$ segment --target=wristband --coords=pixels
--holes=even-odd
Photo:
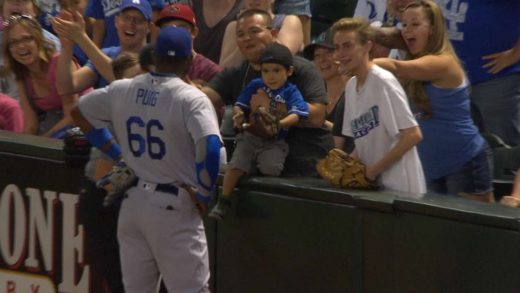
[[[114,161],[118,161],[121,156],[121,149],[119,145],[115,143],[112,143],[110,147],[105,153],[109,155]]]
[[[109,142],[113,139],[113,137],[109,130],[106,128],[101,128],[97,129],[93,129],[85,134],[86,139],[94,146],[98,148],[99,149],[101,149],[103,145]]]

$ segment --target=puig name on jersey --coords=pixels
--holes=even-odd
[[[155,106],[156,104],[159,93],[158,91],[148,90],[150,89],[138,88],[137,93],[135,101],[136,104],[141,104],[147,106]]]

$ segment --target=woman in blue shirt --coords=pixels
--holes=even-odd
[[[401,34],[408,48],[408,59],[402,61],[385,58],[375,60],[375,63],[392,72],[399,78],[403,80],[415,114],[423,133],[423,141],[417,146],[427,181],[429,191],[440,193],[460,195],[489,202],[493,202],[492,175],[490,169],[490,149],[471,119],[469,95],[469,83],[461,63],[453,49],[446,32],[445,21],[439,6],[432,1],[426,0],[411,3],[404,8],[402,21],[403,27]]]

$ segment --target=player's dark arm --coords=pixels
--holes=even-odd
[[[220,160],[220,151],[222,143],[219,136],[215,135],[209,135],[199,139],[196,143],[196,158],[197,188],[196,200],[202,203],[206,204],[210,202],[214,193],[215,188],[218,175]]]
[[[84,116],[77,105],[71,110],[71,114],[76,126],[80,127],[84,134],[87,140],[94,146],[110,156],[110,157],[116,161],[121,160],[121,152],[120,147],[115,141],[110,131],[106,128],[95,128]]]

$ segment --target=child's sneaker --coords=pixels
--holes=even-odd
[[[217,203],[213,208],[208,215],[208,216],[217,220],[223,220],[225,216],[229,210],[231,206],[231,201],[227,199],[221,198],[220,198]]]

